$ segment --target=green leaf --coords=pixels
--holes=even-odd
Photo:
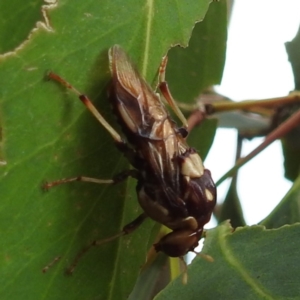
[[[282,145],[284,156],[284,161],[285,175],[287,179],[294,181],[298,177],[300,170],[300,161],[299,157],[300,143],[300,127],[298,126],[285,137],[282,141]],[[296,35],[292,41],[286,43],[286,49],[293,73],[294,76],[295,90],[300,90],[300,55],[299,51],[300,41],[300,26]],[[281,114],[284,114],[285,119],[288,113],[291,114],[297,109],[299,109],[299,104],[295,104],[284,109],[283,107]]]
[[[214,258],[214,262],[208,262],[201,258],[196,258],[194,262],[188,267],[188,281],[187,285],[183,285],[180,277],[169,284],[167,288],[158,295],[154,300],[173,299],[187,299],[191,300],[198,299],[225,299],[298,299],[300,292],[299,280],[300,280],[299,266],[300,260],[298,253],[295,249],[299,249],[300,244],[299,237],[300,224],[296,224],[291,226],[287,225],[278,229],[267,230],[262,226],[255,226],[238,228],[232,234],[232,229],[227,223],[207,232],[207,237],[204,244],[203,252],[209,254]]]
[[[42,182],[80,175],[99,178],[108,178],[129,167],[128,163],[115,148],[109,135],[79,102],[74,95],[55,83],[43,80],[45,72],[50,69],[65,78],[79,90],[88,94],[95,104],[113,126],[118,129],[106,98],[106,87],[110,77],[108,66],[107,49],[116,43],[124,47],[142,72],[150,82],[154,81],[161,58],[172,44],[186,45],[196,20],[203,19],[210,1],[157,1],[140,2],[136,0],[120,1],[98,1],[61,0],[50,9],[42,8],[47,20],[32,30],[28,40],[15,52],[0,56],[0,126],[1,130],[0,187],[1,210],[0,227],[2,240],[1,245],[1,277],[0,299],[125,299],[130,294],[141,265],[145,262],[146,253],[153,222],[147,221],[132,235],[93,249],[81,259],[72,277],[64,276],[64,272],[81,249],[95,239],[107,238],[119,232],[123,226],[137,217],[140,212],[136,199],[134,179],[117,186],[99,186],[87,183],[77,183],[59,186],[44,194],[41,189]],[[23,19],[14,19],[15,26],[32,27],[32,23]],[[42,269],[58,257],[62,257],[43,275]],[[11,14],[11,18],[17,18],[19,14]],[[28,19],[34,19],[34,10]]]
[[[21,44],[22,44],[29,34],[32,29],[38,21],[42,21],[43,15],[42,17],[41,7],[44,3],[44,1],[40,0],[23,1],[17,0],[13,0],[9,1],[0,1],[0,54],[5,52],[12,51]],[[22,19],[22,26],[18,26],[18,21]]]
[[[206,87],[220,83],[222,77],[225,60],[227,31],[227,16],[226,1],[222,1],[212,3],[204,20],[195,26],[188,48],[184,49],[177,47],[170,50],[169,55],[169,66],[167,70],[167,76],[170,86],[171,91],[178,101],[185,102],[192,102],[201,92]]]
[[[284,157],[284,163],[285,177],[291,181],[295,181],[299,175],[300,173],[300,158],[299,154],[300,148],[300,127],[298,126],[290,132],[283,138],[281,140],[282,149]]]
[[[292,224],[300,221],[300,200],[299,202],[300,196],[300,175],[296,180],[291,188],[286,195],[276,207],[269,215],[268,217],[263,220],[260,224],[265,226],[268,228],[277,228],[286,224]]]
[[[233,128],[238,130],[242,134],[252,135],[253,136],[261,134],[261,132],[268,130],[270,126],[270,118],[256,114],[244,112],[245,111],[233,111],[229,112],[224,112],[215,114],[219,121],[219,127],[228,128]]]
[[[300,158],[299,154],[300,148],[300,126],[297,126],[281,139],[281,143],[284,157],[284,161],[285,177],[292,181],[296,180],[300,173]],[[300,109],[299,103],[294,103],[278,108],[276,113],[275,120],[277,119],[279,124],[285,121],[289,118]]]
[[[285,44],[287,53],[292,67],[294,78],[295,86],[295,90],[300,90],[300,55],[299,51],[300,43],[300,25],[297,33],[293,40]]]
[[[193,146],[199,153],[203,161],[204,160],[205,160],[210,148],[212,145],[217,128],[218,124],[218,120],[214,118],[210,119],[206,119],[201,122],[200,126],[197,126],[192,130],[188,136],[188,140],[189,144]]]
[[[129,298],[127,299],[132,300],[140,299],[147,300],[152,300],[154,295],[156,295],[158,291],[167,285],[169,281],[169,276],[164,273],[169,273],[169,267],[170,258],[165,255],[161,253],[156,256],[149,266],[143,269]]]
[[[243,216],[243,213],[239,197],[237,191],[237,175],[235,175],[232,179],[230,186],[224,201],[217,210],[217,212],[219,208],[220,212],[219,217],[217,214],[218,222],[222,222],[229,219],[232,226],[235,228],[239,226],[244,226],[246,223]]]

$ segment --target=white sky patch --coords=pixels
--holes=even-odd
[[[218,89],[219,92],[237,101],[248,99],[259,99],[284,96],[294,89],[293,74],[286,54],[284,43],[293,39],[297,33],[300,21],[300,0],[283,1],[279,0],[244,0],[236,1],[230,23],[227,50],[227,57],[222,84]],[[291,182],[284,179],[283,160],[280,142],[275,142],[240,170],[238,178],[238,193],[242,202],[245,219],[248,224],[255,224],[267,216],[280,201],[290,188]],[[212,150],[205,162],[205,166],[211,170],[214,180],[219,179],[227,170],[233,166],[233,161],[235,156],[236,132],[232,130],[219,129]],[[243,149],[243,155],[247,154],[263,141],[260,137],[244,144]],[[218,200],[222,201],[227,193],[229,181],[222,184],[218,190]]]

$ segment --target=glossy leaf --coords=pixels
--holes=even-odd
[[[42,21],[43,18],[41,10],[41,6],[45,3],[41,0],[24,1],[16,0],[9,1],[0,1],[0,17],[1,21],[0,30],[0,54],[10,51],[12,51],[17,47],[21,45],[27,38],[30,32],[35,25],[37,21]],[[22,20],[22,26],[16,26],[18,20]]]
[[[178,47],[171,49],[169,53],[169,60],[170,64],[167,70],[167,74],[171,89],[177,100],[183,102],[193,102],[198,95],[203,91],[203,89],[221,82],[225,60],[227,31],[227,16],[226,1],[211,3],[208,13],[203,22],[196,24],[187,49],[183,49]],[[179,85],[178,82],[184,83]]]
[[[298,253],[295,249],[299,249],[300,244],[299,237],[300,223],[271,230],[267,230],[262,226],[256,226],[237,228],[235,232],[231,232],[231,227],[226,223],[208,232],[204,245],[203,253],[207,253],[214,258],[214,262],[209,262],[197,257],[188,269],[188,285],[182,286],[181,277],[174,281],[154,299],[156,300],[171,299],[187,299],[191,300],[204,299],[298,299],[300,292],[299,282],[300,278],[299,267],[300,259]]]
[[[299,126],[293,130],[287,137],[282,140],[282,146],[284,154],[285,161],[284,163],[285,173],[285,177],[293,181],[298,177],[300,170],[300,161],[299,157],[300,143],[300,128]],[[296,35],[292,41],[286,43],[286,49],[293,72],[295,85],[295,90],[300,90],[300,55],[299,51],[300,41],[300,26]],[[299,109],[299,104],[297,107],[296,105],[293,107]]]
[[[199,154],[204,161],[212,145],[215,134],[218,124],[218,120],[214,118],[212,119],[207,119],[203,121],[200,125],[195,127],[190,133],[188,137],[188,141],[191,146],[192,144],[194,148],[198,151],[199,151]]]
[[[295,90],[300,90],[300,55],[299,51],[300,43],[300,25],[298,31],[298,32],[292,41],[286,43],[286,49],[292,68],[294,77],[295,85]]]
[[[231,183],[228,191],[223,203],[221,204],[219,208],[217,208],[217,212],[219,209],[220,211],[219,215],[216,216],[218,220],[218,222],[222,222],[226,220],[230,220],[231,225],[235,228],[239,226],[243,226],[247,224],[246,223],[243,216],[243,213],[239,197],[237,192],[237,188],[236,181],[237,183],[237,178],[238,177],[234,176],[231,181]]]
[[[300,173],[300,158],[299,154],[300,150],[300,127],[297,127],[292,131],[285,137],[281,140],[282,149],[284,157],[284,161],[285,177],[290,180],[292,181],[296,180]]]
[[[300,175],[295,181],[293,185],[289,191],[286,195],[273,211],[269,215],[269,216],[260,223],[268,228],[277,228],[286,224],[292,224],[300,221]]]
[[[297,178],[300,173],[300,158],[299,154],[300,148],[300,126],[298,125],[285,136],[281,139],[282,144],[282,148],[284,157],[284,161],[285,177],[293,182]],[[299,103],[295,103],[290,105],[284,106],[278,109],[277,114],[277,119],[279,124],[285,121],[289,118],[293,116],[293,114],[299,111],[300,107]]]

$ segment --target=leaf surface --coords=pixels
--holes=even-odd
[[[150,83],[154,81],[161,58],[172,44],[187,44],[195,21],[203,19],[210,1],[149,1],[143,2],[135,0],[121,1],[95,1],[63,0],[49,8],[42,9],[47,21],[40,23],[34,28],[26,41],[20,43],[17,51],[0,56],[0,138],[0,190],[1,208],[0,229],[2,238],[1,249],[1,277],[0,299],[125,299],[130,294],[140,268],[145,261],[147,245],[152,243],[149,237],[154,222],[148,220],[132,235],[91,250],[82,258],[72,276],[65,276],[64,271],[72,262],[78,251],[95,239],[107,238],[119,232],[123,226],[134,219],[141,212],[136,200],[135,181],[131,180],[117,186],[103,186],[86,183],[74,183],[55,187],[46,193],[41,190],[42,182],[81,175],[99,178],[108,178],[129,167],[128,163],[114,147],[111,137],[72,94],[54,82],[48,82],[43,79],[47,69],[56,72],[89,96],[108,121],[120,132],[106,100],[106,87],[110,79],[107,51],[113,44],[120,44],[129,54]],[[14,26],[33,26],[23,19],[19,20],[15,13]],[[58,257],[62,257],[44,275],[41,270]],[[32,9],[32,20],[36,11]]]
[[[176,280],[170,283],[167,288],[158,295],[154,300],[173,299],[225,299],[298,299],[300,291],[299,282],[300,278],[299,267],[300,260],[297,250],[300,246],[299,237],[300,224],[287,225],[277,229],[267,230],[262,226],[256,226],[237,228],[235,232],[231,232],[232,229],[227,222],[208,232],[204,245],[203,252],[209,254],[214,258],[214,262],[209,262],[197,257],[188,269],[188,282],[186,286],[182,285],[180,277]]]

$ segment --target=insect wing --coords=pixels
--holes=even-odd
[[[142,171],[146,171],[145,182],[151,182],[155,185],[150,187],[151,191],[156,184],[161,188],[156,190],[156,198],[162,200],[162,206],[168,208],[174,201],[177,202],[177,197],[181,192],[181,186],[179,182],[180,170],[180,164],[176,158],[187,150],[187,146],[183,138],[178,135],[176,125],[170,118],[168,113],[160,99],[159,95],[155,93],[143,78],[139,74],[124,51],[119,46],[115,46],[110,49],[109,55],[111,72],[113,79],[111,96],[111,100],[119,117],[119,121],[122,125],[123,130],[126,135],[128,140],[132,143],[139,154],[146,164]],[[176,206],[181,206],[179,202]]]
[[[113,85],[115,98],[113,102],[126,126],[130,129],[132,133],[136,133],[141,136],[150,137],[153,128],[157,127],[155,123],[167,118],[168,115],[159,97],[151,88],[148,84],[139,74],[124,51],[117,45],[111,48],[109,53],[110,65],[113,81]],[[164,138],[161,136],[157,138]]]

